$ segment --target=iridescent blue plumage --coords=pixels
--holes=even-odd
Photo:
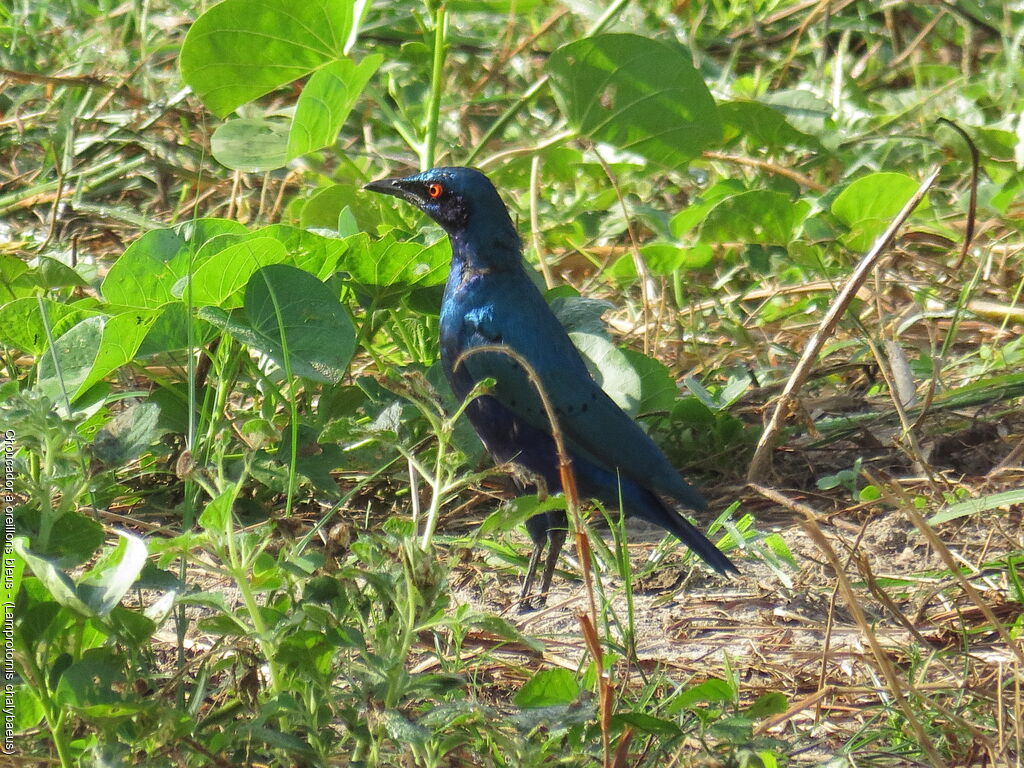
[[[454,393],[461,401],[480,380],[490,377],[498,382],[490,394],[476,398],[465,411],[494,460],[519,464],[553,492],[561,490],[555,446],[540,399],[523,370],[508,356],[485,351],[457,362],[466,351],[485,345],[505,345],[523,357],[537,373],[555,409],[581,495],[617,509],[621,501],[624,511],[669,530],[720,574],[737,568],[674,508],[674,504],[704,510],[706,501],[681,478],[655,443],[608,397],[588,372],[582,358],[526,271],[519,238],[505,206],[490,181],[477,170],[457,167],[433,169],[413,176],[370,183],[367,189],[401,197],[420,207],[447,231],[452,245],[452,262],[442,304],[440,328],[441,363]],[[541,588],[546,592],[565,534],[565,515],[532,518],[527,526],[536,547],[523,592],[527,593],[543,547],[551,543]]]

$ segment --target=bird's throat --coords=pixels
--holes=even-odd
[[[471,274],[484,274],[518,268],[522,261],[520,240],[511,222],[496,222],[486,226],[473,226],[449,233],[452,249],[452,270]]]

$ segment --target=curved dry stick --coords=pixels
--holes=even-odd
[[[962,138],[970,151],[972,163],[970,194],[967,223],[963,242],[959,256],[952,269],[957,272],[964,262],[972,242],[976,224],[977,202],[980,158],[978,150],[974,142],[962,127],[956,123],[941,116],[937,121],[948,126]]]
[[[604,757],[603,764],[608,768],[612,765],[610,745],[610,720],[613,713],[613,692],[610,677],[604,673],[603,657],[597,632],[598,616],[591,566],[591,554],[590,545],[579,514],[579,497],[569,455],[567,451],[554,407],[536,371],[524,357],[509,347],[491,344],[474,347],[463,352],[455,361],[453,370],[458,368],[469,356],[486,352],[506,355],[522,367],[540,398],[551,428],[559,463],[559,472],[568,511],[572,517],[575,530],[577,556],[582,570],[589,603],[589,615],[579,611],[577,616],[585,642],[593,658],[599,690],[599,707]]]
[[[809,375],[826,340],[830,338],[840,318],[899,229],[923,198],[938,176],[942,168],[936,168],[921,184],[914,194],[857,266],[830,307],[820,326],[811,338],[778,399],[771,417],[758,443],[747,474],[747,483],[759,483],[771,468],[771,452],[778,434],[797,393],[802,387]]]

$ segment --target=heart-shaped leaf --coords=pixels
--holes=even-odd
[[[237,107],[310,73],[327,63],[343,56],[353,21],[353,0],[307,0],[297,3],[290,0],[224,0],[204,12],[190,28],[182,45],[179,63],[183,79],[214,114],[224,117]]]
[[[716,106],[709,91],[686,51],[681,47],[631,34],[605,34],[574,42],[560,48],[550,57],[548,69],[558,105],[576,131],[588,137],[634,153],[667,168],[680,170],[704,149],[720,141],[722,129]]]
[[[283,368],[289,366],[293,374],[320,381],[337,382],[344,375],[355,348],[355,331],[350,317],[331,290],[319,280],[308,273],[288,265],[274,264],[258,270],[249,280],[245,292],[245,317],[235,314],[230,315],[217,307],[203,307],[199,313],[202,318],[226,331],[251,348],[261,351]]]

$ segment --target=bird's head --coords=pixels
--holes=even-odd
[[[451,235],[462,235],[468,230],[485,227],[495,232],[507,229],[517,238],[514,227],[503,202],[489,179],[478,170],[465,167],[439,167],[406,177],[378,180],[365,185],[364,189],[395,196],[414,204],[444,228]]]

